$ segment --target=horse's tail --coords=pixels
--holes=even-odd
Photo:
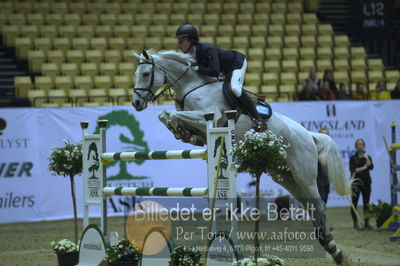
[[[312,134],[314,138],[317,146],[318,154],[319,161],[322,167],[323,173],[327,174],[329,182],[332,184],[339,195],[347,195],[351,193],[351,182],[347,178],[345,172],[343,161],[338,148],[335,142],[329,136],[322,134],[315,133]]]

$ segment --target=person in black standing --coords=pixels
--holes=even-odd
[[[356,153],[350,157],[350,163],[349,161],[351,175],[354,176],[354,180],[352,184],[352,202],[355,208],[357,208],[357,206],[360,194],[361,192],[363,199],[363,206],[364,216],[368,208],[371,191],[371,179],[370,172],[373,168],[372,158],[367,154],[365,152],[365,141],[362,139],[357,139],[355,143]],[[352,208],[351,213],[355,229],[360,229],[357,222],[357,217]],[[365,219],[364,227],[367,229],[371,229],[368,219]]]

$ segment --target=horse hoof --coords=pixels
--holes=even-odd
[[[335,257],[334,255],[333,258],[336,264],[338,265],[342,265],[343,261],[344,258],[343,253],[340,249],[338,253]]]

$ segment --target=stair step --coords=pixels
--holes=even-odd
[[[17,70],[18,68],[18,66],[16,65],[9,64],[1,65],[0,63],[0,71],[8,71]]]
[[[1,95],[0,99],[3,99],[5,97],[10,97],[15,96],[15,92],[14,87],[1,86],[0,89],[0,97]]]
[[[2,71],[4,72],[0,72],[0,77],[5,77],[16,76],[29,75],[29,72],[25,71]]]
[[[13,82],[14,81],[14,77],[0,77],[0,84],[1,84],[5,82]]]
[[[2,87],[2,85],[13,85],[14,87],[14,78],[0,78],[0,87]]]
[[[14,88],[15,88],[13,84],[9,85],[5,84],[0,84],[0,90],[14,90]]]
[[[15,96],[9,96],[8,98],[4,97],[0,98],[0,107],[12,107],[14,103]]]
[[[11,63],[15,63],[15,59],[13,58],[2,57],[1,59],[0,57],[0,64]]]

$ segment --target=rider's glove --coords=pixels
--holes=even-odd
[[[198,71],[199,67],[199,66],[193,63],[191,65],[191,69],[194,71]]]

